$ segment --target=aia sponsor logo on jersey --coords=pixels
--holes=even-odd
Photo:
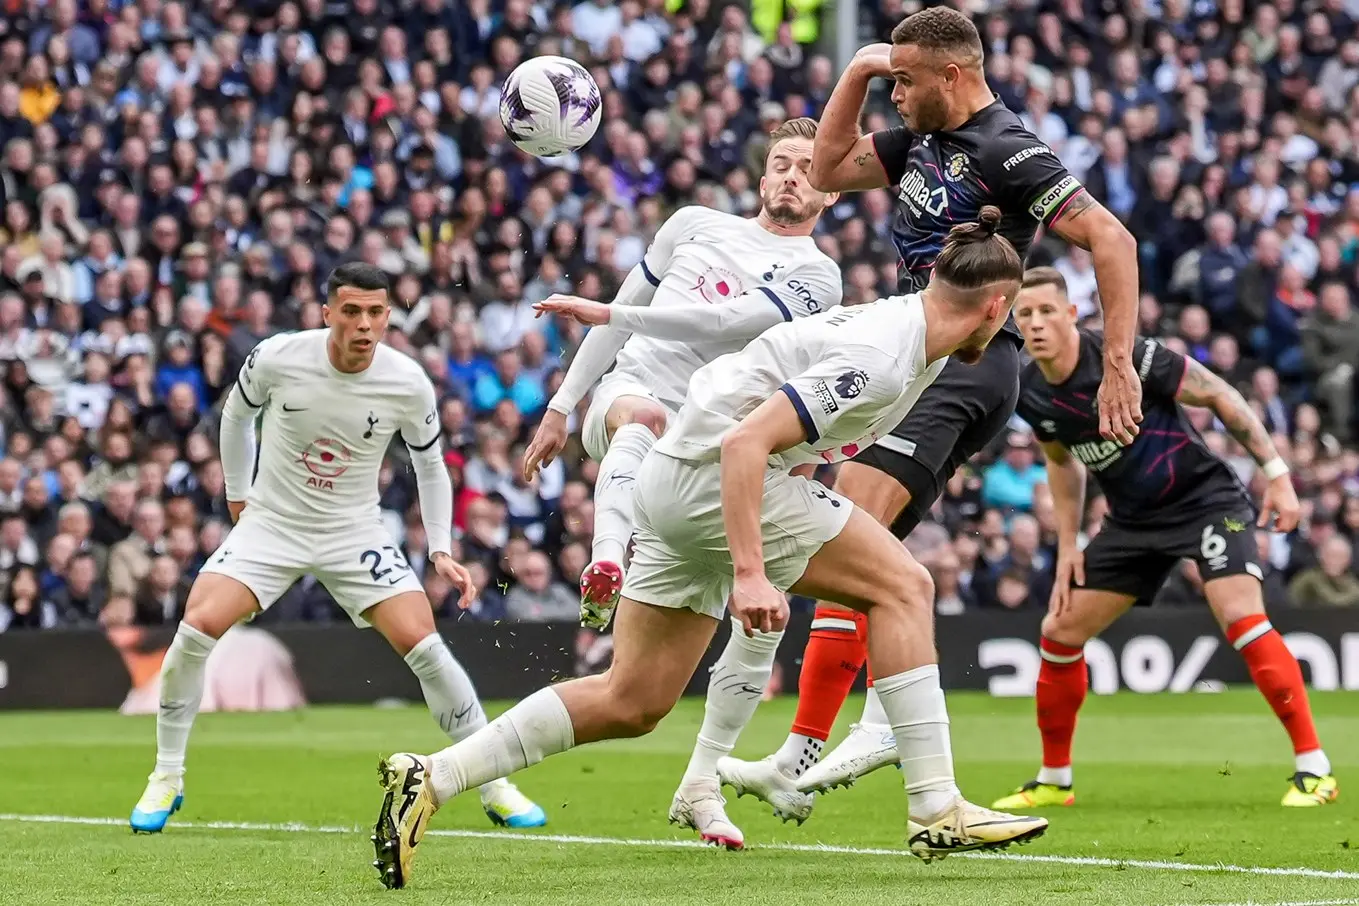
[[[704,300],[711,304],[726,302],[745,291],[741,278],[730,270],[717,266],[708,266],[698,278],[696,283],[692,288],[700,293]]]
[[[302,463],[310,474],[305,486],[329,491],[334,488],[333,480],[344,474],[348,469],[352,455],[350,450],[340,441],[330,438],[318,438],[308,445],[300,457]]]

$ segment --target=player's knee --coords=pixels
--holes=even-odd
[[[883,600],[878,603],[908,611],[923,611],[931,614],[933,610],[935,586],[932,577],[925,567],[913,558],[894,569],[894,576],[884,587],[886,593]]]
[[[648,429],[658,438],[663,434],[666,428],[667,418],[665,411],[657,404],[648,402],[638,404],[632,411],[628,423],[639,425]]]
[[[253,593],[242,584],[229,578],[210,573],[203,573],[192,587],[185,609],[182,622],[213,638],[220,638],[232,626],[258,609]]]
[[[635,698],[620,702],[613,715],[616,738],[626,738],[643,736],[651,733],[672,708],[674,703],[666,704],[652,698]]]
[[[1061,644],[1076,647],[1084,645],[1093,635],[1081,622],[1079,617],[1074,613],[1072,608],[1068,608],[1061,615],[1050,612],[1044,616],[1041,626],[1042,637]]]

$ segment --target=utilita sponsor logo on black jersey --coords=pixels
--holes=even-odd
[[[899,198],[913,208],[917,214],[927,213],[933,216],[939,216],[948,209],[948,199],[946,190],[941,186],[931,189],[925,175],[918,170],[912,169],[901,179]]]

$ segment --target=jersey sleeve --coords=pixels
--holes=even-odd
[[[436,448],[441,436],[441,427],[438,416],[438,405],[433,384],[421,373],[413,377],[410,398],[399,429],[404,443],[413,452]]]
[[[889,184],[899,183],[904,175],[908,156],[915,135],[906,126],[898,126],[889,129],[875,132],[871,134],[874,150],[888,178]]]
[[[807,443],[815,443],[841,418],[848,413],[867,407],[885,407],[893,404],[905,390],[897,360],[877,348],[859,345],[840,346],[829,356],[782,385],[780,390],[791,402],[803,427]]]
[[[1146,391],[1151,395],[1171,401],[1175,399],[1180,389],[1187,367],[1185,356],[1175,352],[1153,339],[1140,339],[1134,347],[1134,360],[1137,364],[1139,376]]]
[[[288,335],[282,335],[262,341],[256,345],[248,355],[238,374],[235,388],[242,400],[252,409],[258,410],[267,404],[273,390],[278,382],[279,347],[281,338]]]
[[[1032,217],[1046,225],[1054,221],[1072,199],[1084,190],[1082,183],[1072,175],[1048,146],[1027,130],[1016,125],[988,141],[983,151],[982,166],[986,178],[995,189],[1006,210],[1026,209]]]
[[[765,295],[778,310],[785,321],[820,313],[840,305],[843,299],[843,279],[837,266],[829,261],[798,269],[781,282],[759,287],[754,291]]]
[[[659,285],[668,268],[676,247],[686,234],[697,227],[705,209],[698,206],[687,206],[674,212],[661,226],[638,266],[653,289]]]

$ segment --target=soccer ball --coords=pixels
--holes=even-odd
[[[558,56],[541,56],[524,61],[510,73],[503,86],[500,107],[500,118],[507,135],[516,146],[530,154],[540,157],[552,157],[579,149],[593,137],[600,123],[602,102],[598,86],[587,70],[577,62]]]

